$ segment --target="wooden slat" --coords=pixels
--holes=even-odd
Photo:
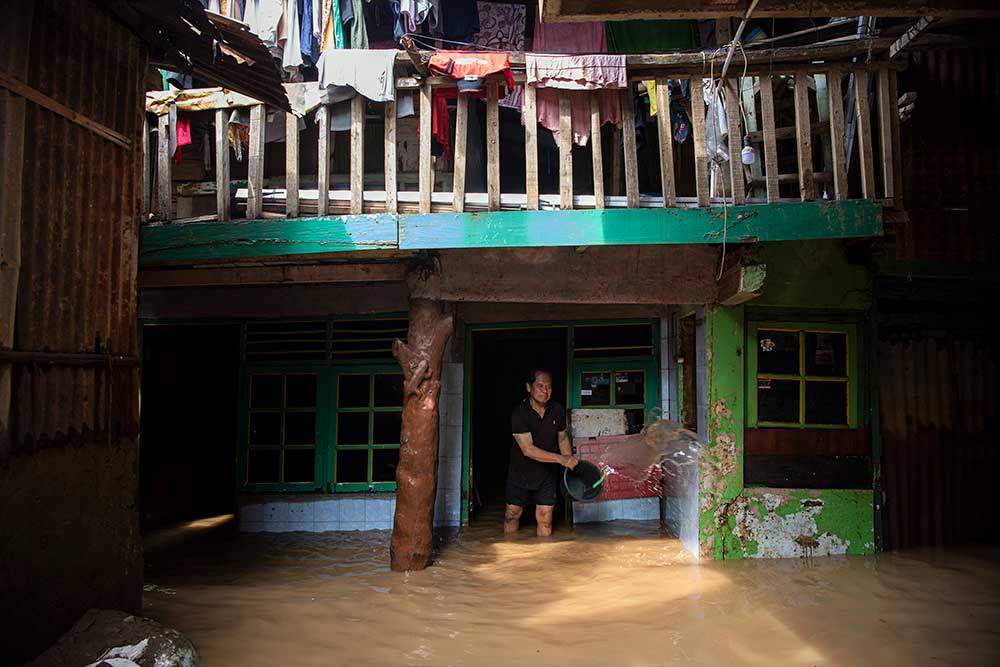
[[[568,91],[560,91],[559,92],[559,134],[558,139],[559,161],[560,191],[560,209],[568,210],[573,208],[573,168],[572,153],[573,137],[571,117],[571,103]]]
[[[318,131],[318,163],[317,186],[318,191],[317,214],[321,216],[327,215],[329,208],[330,170],[330,147],[331,135],[329,127],[329,108],[324,104],[318,108],[316,112]]]
[[[525,85],[524,90],[524,111],[523,115],[525,128],[525,151],[527,210],[538,210],[538,160],[536,90],[533,86]]]
[[[487,121],[486,125],[487,137],[487,207],[489,211],[498,211],[500,206],[500,160],[499,127],[498,82],[494,81],[487,81]]]
[[[466,166],[468,131],[468,95],[459,92],[457,98],[454,155],[453,184],[453,210],[458,213],[464,212],[466,177]]]
[[[631,87],[623,89],[620,93],[621,110],[623,121],[623,130],[624,160],[627,206],[631,208],[637,208],[639,203],[638,168],[635,129],[634,101]]]
[[[732,191],[731,196],[734,205],[742,205],[745,200],[745,186],[743,168],[741,161],[741,151],[742,137],[739,101],[739,92],[740,80],[736,77],[726,79],[724,87],[728,134],[728,141],[729,163]]]
[[[247,219],[260,219],[263,208],[264,165],[264,141],[265,109],[264,105],[259,104],[251,107],[250,118],[250,127],[248,171]]]
[[[150,148],[150,144],[149,139],[150,131],[148,119],[148,115],[143,112],[142,143],[142,184],[143,190],[142,211],[144,218],[150,212],[151,198]]]
[[[743,111],[746,117],[746,122],[747,126],[745,132],[746,136],[758,131],[760,127],[755,101],[755,86],[759,86],[760,82],[760,78],[748,76],[742,79],[741,92],[743,107]],[[754,161],[750,166],[751,177],[762,177],[763,174],[760,159]]]
[[[364,135],[366,98],[357,94],[351,101],[351,129],[350,134],[351,140],[350,167],[351,213],[355,215],[363,213],[364,169]]]
[[[291,217],[298,217],[300,212],[299,197],[300,180],[299,173],[299,155],[300,151],[298,117],[291,113],[286,113],[286,140],[285,144],[286,156],[286,216]]]
[[[217,213],[218,219],[221,221],[230,220],[230,148],[228,140],[228,123],[229,111],[222,109],[215,111],[215,161],[216,169],[215,178]]]
[[[831,169],[834,176],[834,198],[840,200],[847,199],[848,191],[846,156],[846,136],[843,100],[841,92],[841,73],[836,70],[829,70],[826,75],[828,94],[830,125],[830,141],[832,160]]]
[[[818,136],[814,134],[814,141],[818,142],[820,147],[819,152],[822,162],[816,167],[831,168],[826,162],[830,155],[829,126],[829,97],[826,73],[818,73],[810,76],[816,96],[817,118],[822,127],[822,131]]]
[[[658,110],[657,120],[662,193],[664,206],[671,207],[676,206],[676,187],[674,174],[672,129],[670,109],[670,90],[668,80],[662,78],[655,81],[656,89],[655,93]]]
[[[873,158],[871,119],[868,86],[869,75],[865,73],[859,73],[854,76],[855,106],[857,117],[857,130],[856,139],[858,150],[863,198],[876,198],[875,185],[875,169]]]
[[[603,165],[603,151],[601,133],[601,121],[599,92],[593,91],[588,94],[590,102],[591,130],[590,140],[591,144],[593,172],[593,186],[595,201],[595,208],[600,209],[605,208],[604,174]]]
[[[803,201],[814,200],[813,162],[812,157],[812,142],[808,95],[808,88],[804,74],[794,78],[794,103],[797,134],[797,148],[800,196]]]
[[[695,162],[695,176],[697,200],[698,206],[708,206],[710,201],[709,168],[707,150],[707,142],[705,120],[705,108],[702,90],[702,79],[693,77],[690,81],[692,101],[692,113],[691,117],[694,140]]]
[[[898,103],[899,97],[897,87],[897,71],[885,69],[884,71],[889,80],[889,99],[891,103],[892,111],[890,115],[891,126],[890,143],[893,147],[892,155],[893,193],[894,205],[899,208],[903,207],[904,199],[902,171],[902,155],[900,147],[900,121]]]
[[[892,99],[889,82],[890,74],[888,70],[882,69],[877,72],[877,99],[879,118],[880,141],[882,154],[882,168],[884,188],[884,198],[893,199],[895,195],[893,172],[894,153],[895,147],[892,136],[892,114],[898,113],[896,100]]]
[[[157,213],[159,218],[167,220],[171,218],[172,174],[172,157],[169,150],[169,140],[170,132],[169,113],[158,116],[157,173]]]
[[[419,205],[418,209],[420,213],[430,213],[431,207],[431,195],[433,187],[433,180],[431,158],[431,134],[432,90],[430,86],[425,84],[420,90],[419,144]]]
[[[769,76],[762,76],[760,80],[761,108],[761,118],[763,126],[763,136],[764,146],[763,155],[767,194],[767,202],[772,203],[777,202],[780,197],[778,178],[779,168],[776,147],[774,106],[773,101],[773,79]]]
[[[385,165],[384,169],[385,177],[386,208],[387,212],[394,213],[398,212],[396,167],[397,157],[396,134],[396,101],[387,101],[385,107],[385,132],[384,137]]]

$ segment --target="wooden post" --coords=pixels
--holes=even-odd
[[[247,219],[256,219],[262,217],[263,203],[264,169],[264,140],[265,108],[263,104],[258,104],[251,107],[248,167],[248,178]]]
[[[692,103],[692,113],[691,117],[694,140],[695,162],[695,176],[697,200],[698,206],[703,207],[708,206],[710,202],[709,169],[707,141],[705,119],[705,108],[703,90],[703,81],[700,77],[690,79]]]
[[[384,169],[385,181],[385,203],[387,212],[392,213],[398,212],[397,184],[396,166],[397,158],[396,129],[397,125],[396,110],[396,101],[387,101],[385,107],[385,132],[384,137],[385,165]]]
[[[298,117],[291,113],[286,113],[286,213],[287,217],[298,217],[300,213],[300,201],[299,190],[300,186],[299,167],[299,138]]]
[[[674,173],[671,117],[670,110],[670,93],[669,80],[665,78],[660,78],[655,81],[655,93],[658,110],[657,124],[661,178],[661,190],[663,198],[664,207],[672,207],[676,205],[676,189]]]
[[[453,178],[453,210],[457,213],[464,212],[466,177],[466,166],[468,131],[468,95],[458,92],[457,97]]]
[[[774,105],[773,100],[773,81],[770,75],[760,78],[761,107],[763,127],[764,156],[763,154],[767,194],[767,201],[772,204],[780,199],[779,179],[779,170],[776,146]]]
[[[150,149],[149,137],[150,133],[148,118],[148,114],[143,111],[142,144],[142,156],[141,160],[142,168],[142,214],[145,219],[150,212],[151,198]]]
[[[847,199],[848,189],[846,157],[846,136],[844,112],[844,103],[841,91],[841,73],[837,70],[829,70],[826,75],[828,98],[828,107],[830,123],[830,141],[832,161],[831,166],[834,179],[834,198],[840,200]]]
[[[857,71],[854,76],[855,104],[857,119],[857,140],[863,197],[867,199],[875,198],[875,179],[871,130],[870,103],[868,89],[868,80],[869,74]]]
[[[418,209],[419,213],[431,213],[431,196],[433,188],[433,177],[431,159],[431,137],[432,91],[429,83],[425,83],[420,89],[419,142],[419,204]]]
[[[601,132],[601,121],[599,92],[591,91],[588,95],[590,103],[591,135],[590,137],[592,154],[593,180],[593,188],[595,200],[595,209],[604,209],[606,204],[605,200],[603,158],[603,152]]]
[[[638,208],[639,202],[638,168],[636,144],[634,102],[631,86],[620,91],[621,109],[623,121],[624,162],[627,206],[631,208]]]
[[[394,522],[390,548],[390,564],[393,571],[419,570],[426,568],[431,559],[433,517],[435,502],[438,459],[438,402],[440,397],[442,362],[445,347],[453,332],[453,321],[451,315],[445,315],[441,301],[415,298],[411,300],[407,341],[394,340],[393,353],[403,371],[404,391],[399,461],[396,473],[397,489]]]
[[[570,211],[573,207],[573,167],[572,152],[573,138],[571,112],[571,103],[568,91],[559,90],[558,94],[559,104],[559,134],[558,139],[559,161],[560,191],[560,209]]]
[[[893,168],[895,146],[893,141],[892,124],[892,116],[898,113],[897,101],[893,99],[890,91],[889,80],[890,72],[884,68],[877,71],[877,99],[879,118],[880,141],[882,153],[882,168],[884,188],[884,198],[893,199],[895,195]]]
[[[724,93],[726,104],[726,110],[728,134],[728,144],[730,176],[732,191],[732,201],[734,205],[742,205],[745,201],[745,185],[743,167],[741,160],[741,148],[742,138],[739,102],[739,87],[740,83],[738,78],[730,78],[725,81]]]
[[[329,208],[330,174],[330,143],[329,108],[325,104],[317,109],[316,114],[318,130],[318,164],[317,185],[318,189],[317,202],[317,215],[324,216],[328,214]]]
[[[158,116],[157,174],[157,216],[164,220],[170,220],[172,216],[171,206],[172,202],[172,167],[173,163],[169,148],[170,125],[168,112]]]
[[[898,102],[899,98],[897,86],[897,72],[893,70],[883,69],[889,81],[889,99],[891,104],[890,125],[890,145],[893,146],[891,163],[892,167],[892,174],[894,207],[902,209],[904,206],[904,199],[902,169],[902,156],[900,148],[900,122]]]
[[[808,93],[808,89],[805,73],[795,75],[794,84],[794,100],[795,120],[798,155],[799,187],[801,200],[805,201],[814,200],[814,185],[812,151],[812,142]]]
[[[524,111],[523,115],[525,128],[525,151],[527,210],[538,210],[538,159],[536,90],[533,86],[524,85]]]
[[[489,211],[498,211],[500,207],[500,164],[498,83],[494,80],[487,82],[487,121],[486,125],[487,137],[487,202]]]
[[[220,222],[230,220],[230,148],[228,138],[228,109],[217,109],[215,115],[214,127],[215,133],[215,163],[216,171],[215,176],[217,216]]]
[[[746,134],[759,131],[760,127],[758,120],[756,109],[754,87],[756,83],[758,87],[763,83],[763,79],[756,77],[747,77],[742,79],[741,93],[743,104],[743,109],[746,116]],[[751,177],[762,177],[761,163],[759,159],[750,165],[750,169]]]
[[[818,123],[826,127],[830,123],[829,90],[828,80],[825,73],[818,73],[811,77],[814,83],[814,88],[816,96],[817,114]],[[826,163],[827,157],[830,154],[829,147],[828,135],[821,132],[817,138],[820,146],[821,166],[823,171],[831,169],[831,165]],[[808,81],[808,75],[805,75]]]
[[[364,173],[364,138],[366,98],[357,94],[351,101],[351,122],[350,185],[351,195],[350,212],[355,215],[363,213]]]

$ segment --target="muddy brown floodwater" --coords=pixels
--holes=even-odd
[[[204,666],[419,665],[552,665],[649,666],[683,663],[713,665],[998,665],[1000,654],[1000,548],[974,547],[857,557],[695,563],[677,540],[666,536],[655,522],[617,522],[598,526],[558,527],[552,538],[536,538],[531,525],[509,540],[501,537],[499,523],[484,523],[442,541],[435,565],[419,573],[393,573],[388,566],[389,532],[234,534],[230,519],[221,517],[147,535],[145,614],[186,634],[197,646]]]

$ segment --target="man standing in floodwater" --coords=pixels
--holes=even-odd
[[[504,522],[504,534],[516,533],[525,506],[534,503],[536,508],[537,536],[551,536],[554,505],[557,498],[558,476],[562,466],[572,469],[579,463],[572,451],[566,428],[566,414],[563,406],[551,400],[552,386],[551,375],[546,370],[536,369],[531,372],[525,385],[528,396],[513,409],[511,418],[513,439],[506,489],[506,504]]]

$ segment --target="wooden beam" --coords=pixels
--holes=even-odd
[[[169,150],[170,140],[170,129],[169,114],[164,114],[158,117],[157,156],[157,217],[164,220],[169,220],[172,215],[172,172],[173,160]]]
[[[225,221],[230,219],[230,149],[228,137],[228,121],[229,113],[223,109],[215,111],[214,129],[215,147],[215,180],[217,217],[219,221]]]
[[[384,165],[385,177],[386,209],[390,214],[398,212],[397,189],[397,177],[396,172],[397,164],[397,153],[396,136],[397,130],[396,101],[387,101],[385,107],[385,126],[384,141],[385,161]]]
[[[797,134],[797,149],[799,180],[800,198],[804,201],[809,201],[815,199],[813,177],[812,140],[810,126],[809,93],[804,76],[797,76],[794,81],[794,105]]]
[[[695,177],[698,206],[708,206],[710,199],[709,170],[707,140],[705,121],[705,107],[702,89],[702,78],[697,78],[690,79],[692,111],[691,117],[695,156]]]
[[[402,263],[351,263],[347,264],[307,264],[247,267],[222,266],[215,268],[202,268],[152,269],[140,271],[138,277],[139,289],[162,288],[295,284],[322,284],[364,282],[397,282],[405,280],[407,266]]]
[[[469,99],[467,94],[459,92],[457,96],[455,136],[453,182],[453,210],[459,213],[464,212],[466,179],[466,167],[468,132],[468,107]]]
[[[779,171],[775,132],[775,116],[773,98],[773,79],[769,76],[762,76],[760,80],[761,110],[764,146],[763,155],[767,194],[767,202],[772,203],[777,202],[780,197],[779,183],[778,179]]]
[[[889,93],[889,99],[892,103],[893,110],[890,116],[890,144],[895,147],[891,161],[894,186],[894,194],[893,198],[895,207],[904,208],[904,199],[902,167],[902,156],[900,136],[900,119],[898,102],[899,98],[897,86],[897,71],[886,70],[884,74],[888,77]]]
[[[740,81],[738,77],[726,79],[723,92],[725,97],[728,134],[729,166],[731,181],[733,205],[742,205],[745,200],[746,186],[744,180],[743,166],[741,160],[742,138],[739,98],[739,91]]]
[[[330,143],[332,139],[330,129],[330,108],[326,105],[322,105],[317,109],[316,114],[318,130],[318,163],[317,186],[318,190],[317,205],[317,214],[323,216],[327,214],[329,210],[330,173]]]
[[[843,200],[848,198],[848,188],[846,154],[846,139],[844,101],[841,91],[842,76],[839,71],[831,69],[826,74],[830,120],[830,141],[832,160],[831,167],[834,179],[834,198]]]
[[[893,98],[890,88],[890,79],[891,73],[886,70],[880,70],[877,74],[877,100],[879,119],[880,143],[882,154],[882,167],[884,194],[885,199],[894,199],[896,194],[895,187],[894,164],[896,146],[893,133],[893,117],[898,114],[896,99]]]
[[[251,107],[250,118],[248,172],[248,191],[246,215],[248,219],[260,218],[263,208],[264,162],[265,130],[265,105],[256,105]]]
[[[299,170],[299,136],[298,117],[291,113],[285,113],[286,125],[286,139],[285,143],[286,157],[286,216],[291,217],[299,217],[299,189],[300,185]],[[226,145],[227,154],[228,158],[228,145]],[[225,188],[228,190],[228,183]]]
[[[559,90],[558,94],[559,106],[559,132],[558,139],[560,190],[560,209],[569,210],[573,208],[573,160],[572,156],[573,136],[571,114],[571,103],[568,91]]]
[[[429,213],[431,209],[431,196],[433,188],[433,177],[431,159],[431,139],[432,91],[429,85],[425,85],[420,88],[419,142],[419,213]]]
[[[620,90],[621,111],[623,123],[622,127],[624,146],[624,162],[627,205],[630,208],[638,208],[639,202],[638,163],[635,130],[635,120],[634,99],[631,87]]]
[[[496,80],[491,80],[486,83],[487,93],[486,134],[487,150],[487,206],[489,211],[498,211],[500,207],[500,162],[498,84]]]
[[[719,288],[717,302],[724,306],[733,306],[738,305],[758,296],[763,292],[766,274],[766,264],[748,264],[736,263],[725,271],[719,281]]]
[[[913,23],[890,47],[888,53],[889,60],[893,59],[900,53],[922,32],[933,23],[938,20],[938,17],[930,16],[923,16]]]
[[[859,73],[854,75],[855,109],[857,116],[857,141],[863,198],[869,199],[876,197],[875,186],[875,166],[873,160],[871,111],[868,87],[869,73]]]
[[[602,123],[601,121],[599,92],[591,90],[588,94],[590,109],[591,133],[590,139],[592,156],[592,169],[593,187],[596,210],[605,208],[604,172],[603,163],[603,150],[601,132]]]
[[[350,157],[350,179],[351,201],[350,210],[353,215],[357,215],[363,213],[364,171],[364,138],[366,98],[357,94],[351,101],[351,125],[350,136],[351,140]]]
[[[527,210],[537,210],[539,190],[538,181],[537,115],[536,98],[536,87],[525,85],[524,90],[524,111],[523,115],[525,128],[525,151]]]
[[[142,151],[141,163],[142,165],[142,195],[141,214],[146,219],[151,211],[152,186],[151,179],[150,160],[151,156],[150,149],[150,131],[148,118],[148,114],[143,113],[142,139],[141,141]]]
[[[658,110],[657,123],[661,180],[661,190],[665,207],[672,207],[676,205],[676,188],[674,172],[674,166],[672,129],[670,107],[670,88],[668,79],[660,78],[655,81],[655,94]]]

